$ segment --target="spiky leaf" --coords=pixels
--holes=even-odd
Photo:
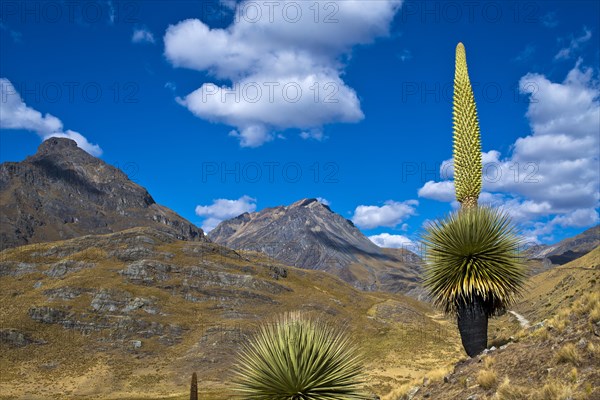
[[[480,133],[480,129],[473,92],[468,73],[464,44],[458,43],[456,50],[456,60],[454,84],[453,111],[453,136],[454,142],[453,146],[454,168],[456,199],[468,208],[474,205],[480,193],[482,185],[482,167]]]
[[[471,304],[476,300],[482,302],[487,314],[491,315],[503,309],[512,302],[522,289],[526,276],[523,260],[520,254],[521,242],[508,216],[501,211],[485,207],[477,207],[452,213],[443,220],[433,222],[428,225],[423,236],[426,251],[425,256],[426,265],[424,273],[424,285],[429,291],[435,303],[447,312],[455,313],[461,304]]]
[[[239,356],[239,362],[236,366],[236,378],[233,388],[245,399],[278,400],[340,400],[365,399],[364,394],[360,390],[362,379],[361,358],[347,336],[339,329],[321,320],[308,317],[298,313],[287,313],[274,322],[263,325],[252,340],[245,345]]]

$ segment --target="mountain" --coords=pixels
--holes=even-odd
[[[268,208],[256,213],[245,213],[235,218],[220,223],[208,236],[210,240],[233,249],[261,251],[277,260],[300,268],[322,270],[335,275],[363,290],[382,290],[392,292],[411,292],[416,295],[420,290],[418,284],[421,261],[415,254],[405,250],[385,250],[376,245],[357,229],[351,221],[334,212],[327,206],[314,199],[303,199],[290,205]]]
[[[0,165],[0,249],[33,243],[72,238],[83,235],[108,233],[141,226],[153,227],[174,234],[177,238],[187,240],[206,240],[203,231],[169,209],[157,204],[147,190],[131,181],[123,172],[80,149],[73,140],[62,138],[50,138],[40,145],[36,154],[20,162],[5,162]]]
[[[180,241],[175,234],[150,228],[134,228],[112,234],[84,236],[63,241],[33,244],[1,251],[0,258],[0,399],[189,399],[189,382],[192,372],[197,371],[201,400],[220,400],[230,398],[232,371],[238,351],[256,331],[258,325],[286,311],[304,311],[346,328],[364,354],[368,389],[383,396],[393,387],[417,378],[440,363],[446,364],[459,360],[460,342],[455,328],[426,304],[398,294],[363,292],[324,272],[299,269],[277,262],[261,253],[235,251],[210,242]]]
[[[531,260],[532,272],[539,273],[549,269],[556,265],[563,265],[585,255],[600,245],[600,224],[573,237],[565,239],[553,245],[542,245],[534,246],[526,251],[527,257]]]

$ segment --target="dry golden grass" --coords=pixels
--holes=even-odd
[[[495,395],[494,400],[530,400],[530,393],[528,389],[523,387],[512,384],[511,383],[507,376],[499,386]]]
[[[545,384],[542,389],[535,394],[533,399],[538,400],[568,400],[573,398],[573,392],[571,388],[557,381],[553,381]]]
[[[600,321],[600,304],[596,304],[592,310],[590,312],[590,320],[594,323],[596,323]]]
[[[494,364],[494,357],[487,355],[489,356],[484,357],[483,360],[483,364],[485,369],[491,369]]]
[[[442,368],[438,368],[428,372],[425,376],[429,379],[430,382],[438,382],[442,381],[444,377],[448,375],[452,370],[452,368],[446,367]]]
[[[383,400],[401,400],[406,399],[409,393],[415,385],[411,383],[409,383],[401,386],[392,390],[392,391],[385,395],[380,398]]]
[[[544,341],[548,340],[549,336],[549,333],[547,328],[543,327],[542,328],[535,330],[531,335],[535,338],[539,339],[540,341]]]
[[[573,343],[568,343],[559,349],[556,354],[556,359],[557,363],[570,363],[576,366],[581,362],[581,357],[576,347]]]
[[[491,389],[496,386],[497,382],[497,377],[496,373],[492,370],[486,369],[482,369],[477,375],[476,381],[483,389],[487,390]]]
[[[563,333],[568,324],[570,320],[571,310],[570,308],[564,308],[559,311],[550,321],[550,325],[555,329],[556,329],[558,333]]]

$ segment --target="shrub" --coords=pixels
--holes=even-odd
[[[572,391],[569,387],[565,386],[559,382],[552,382],[545,384],[543,388],[537,393],[534,399],[539,400],[566,400],[572,398]]]
[[[527,389],[516,385],[511,384],[509,379],[505,378],[501,385],[498,388],[496,395],[497,400],[530,400],[530,395]]]
[[[492,388],[496,385],[497,381],[497,377],[495,372],[492,370],[484,369],[479,372],[477,376],[477,382],[483,389],[488,390]]]
[[[494,363],[494,358],[490,356],[487,356],[483,358],[484,369],[491,369]]]
[[[580,364],[581,358],[577,349],[573,343],[569,343],[560,348],[557,352],[557,363],[570,363],[576,366]]]
[[[343,330],[318,319],[308,317],[300,313],[286,313],[273,323],[264,324],[257,333],[241,350],[235,371],[234,390],[244,399],[261,399],[268,400],[333,399],[348,400],[365,398],[360,388],[363,382],[362,361],[357,350]]]

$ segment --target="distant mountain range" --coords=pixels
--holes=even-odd
[[[539,245],[529,248],[526,253],[527,257],[531,260],[531,265],[533,274],[539,273],[549,269],[556,265],[562,265],[568,263],[585,255],[593,250],[600,245],[600,224],[573,237],[565,239],[553,245]]]
[[[260,251],[284,263],[301,268],[326,271],[337,276],[363,290],[380,290],[405,293],[417,290],[421,261],[419,257],[407,250],[382,249],[369,240],[354,224],[315,199],[303,199],[290,205],[268,208],[256,213],[245,213],[235,218],[223,222],[207,235],[211,241],[233,249]]]
[[[206,240],[203,231],[169,209],[157,204],[147,190],[132,181],[120,170],[78,148],[73,140],[62,138],[50,138],[41,144],[36,154],[20,162],[5,162],[0,165],[0,250],[26,244],[67,239],[84,235],[109,233],[140,226],[151,227],[168,232],[183,240]]]

